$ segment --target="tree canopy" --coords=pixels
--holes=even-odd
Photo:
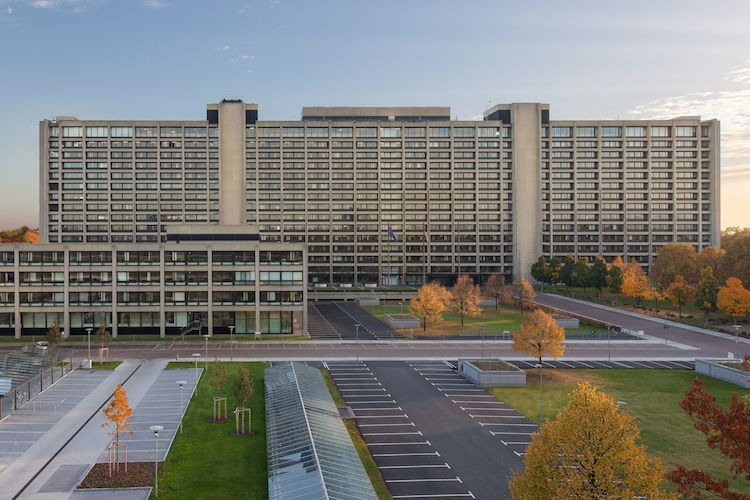
[[[617,498],[621,499],[646,498],[651,500],[676,498],[660,488],[665,471],[661,462],[656,458],[648,455],[644,446],[637,444],[640,430],[634,417],[622,411],[610,396],[587,384],[582,384],[572,393],[570,403],[558,413],[555,419],[544,423],[533,437],[524,457],[524,471],[515,473],[510,482],[512,497],[517,500],[531,500],[561,498],[579,498],[584,499]]]
[[[410,300],[409,308],[412,313],[423,319],[423,327],[426,331],[428,321],[438,321],[442,318],[442,314],[448,310],[448,303],[450,299],[450,293],[440,284],[436,282],[432,282],[421,286]]]
[[[520,330],[513,334],[513,343],[512,347],[513,351],[518,351],[526,353],[535,357],[541,362],[543,356],[548,355],[556,358],[563,355],[565,348],[564,344],[565,338],[565,333],[563,328],[557,323],[553,317],[539,308],[526,315],[520,326]]]
[[[450,309],[460,315],[461,326],[464,326],[464,316],[478,316],[481,312],[479,305],[481,301],[481,292],[478,286],[473,283],[473,279],[468,275],[462,273],[458,278],[451,290],[450,294],[449,305]]]

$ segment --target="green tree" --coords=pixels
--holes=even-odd
[[[59,346],[64,341],[62,333],[58,322],[56,318],[47,333],[47,341],[49,346],[54,347]]]
[[[576,263],[575,259],[569,255],[564,258],[560,274],[560,280],[568,287],[573,286],[572,280],[572,276],[573,268]]]
[[[545,283],[549,280],[549,269],[547,261],[544,256],[540,256],[536,262],[532,265],[530,273],[533,278],[537,281],[543,285]]]
[[[234,393],[237,405],[244,408],[254,393],[254,381],[251,377],[249,371],[246,367],[242,366],[239,370],[234,383]]]
[[[105,348],[110,340],[110,336],[109,332],[104,323],[102,323],[98,328],[96,332],[95,341],[100,344],[100,348]]]
[[[221,395],[222,386],[223,387],[227,380],[228,376],[227,370],[225,364],[220,362],[217,357],[214,361],[211,372],[210,372],[212,381],[216,390],[217,394]]]
[[[610,266],[607,275],[607,287],[610,292],[617,294],[621,293],[624,280],[624,274],[623,269],[624,265],[621,258],[617,257]]]
[[[587,288],[588,285],[587,280],[589,273],[589,265],[587,259],[583,257],[576,261],[572,268],[570,281],[572,286],[577,287]]]
[[[557,256],[553,256],[549,262],[549,279],[551,284],[555,284],[559,282],[562,268],[562,264],[560,260]]]
[[[712,266],[708,266],[703,269],[701,279],[696,288],[696,294],[695,303],[698,308],[704,312],[704,324],[708,324],[708,314],[717,310],[718,295],[720,287],[719,281],[714,277]]]
[[[608,272],[606,263],[602,257],[597,257],[590,268],[586,278],[587,284],[595,289],[597,293],[597,301],[599,301],[601,297],[601,291],[607,284]]]

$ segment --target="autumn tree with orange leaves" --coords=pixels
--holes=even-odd
[[[526,315],[520,326],[520,331],[513,334],[513,343],[512,347],[513,351],[518,351],[527,353],[537,358],[540,364],[543,356],[549,355],[555,358],[563,355],[565,349],[564,345],[565,335],[564,329],[558,324],[552,316],[546,313],[542,309],[538,309]]]
[[[636,304],[643,299],[645,294],[649,288],[648,280],[643,270],[639,264],[633,260],[624,266],[623,274],[622,293],[627,296],[635,299]]]
[[[479,305],[481,301],[481,292],[478,286],[473,283],[473,279],[468,275],[462,273],[458,278],[450,292],[449,308],[460,315],[461,326],[464,327],[464,316],[474,317],[482,313]]]
[[[746,315],[750,310],[750,291],[744,288],[742,283],[738,278],[727,278],[725,285],[719,289],[717,300],[717,307],[726,314],[731,316],[735,322],[737,317]]]
[[[110,428],[110,435],[114,435],[115,457],[115,469],[119,471],[119,458],[120,436],[130,431],[129,422],[132,415],[132,410],[129,405],[126,393],[119,383],[113,394],[110,404],[103,410],[105,421],[101,426]]]
[[[706,435],[706,441],[709,448],[717,449],[731,461],[730,471],[734,479],[741,477],[750,482],[750,401],[741,399],[736,393],[731,396],[727,410],[716,404],[716,399],[706,391],[702,380],[695,379],[680,405],[693,422],[696,429]],[[685,498],[698,499],[717,496],[729,500],[749,500],[750,495],[742,494],[731,490],[727,481],[715,479],[704,471],[697,469],[689,469],[680,465],[667,476],[677,485],[678,492]]]
[[[690,285],[682,276],[678,275],[668,286],[665,292],[665,296],[671,301],[674,306],[678,308],[678,314],[681,319],[682,316],[682,307],[693,300],[695,296],[695,288]]]
[[[448,309],[448,303],[450,299],[450,292],[445,289],[442,285],[436,282],[432,282],[421,286],[418,290],[415,296],[411,298],[409,308],[411,312],[419,317],[423,319],[423,327],[426,332],[428,320],[435,322],[440,320],[442,316]]]
[[[504,275],[496,273],[491,275],[487,281],[484,286],[485,290],[493,295],[495,299],[495,309],[497,310],[501,294],[505,293],[506,284]]]
[[[533,436],[524,456],[524,470],[514,474],[509,483],[512,496],[515,500],[563,499],[622,499],[647,498],[651,500],[672,499],[674,495],[663,491],[661,486],[665,470],[660,460],[647,454],[644,446],[639,444],[640,430],[634,417],[621,410],[610,396],[587,384],[582,384],[572,393],[570,403],[559,412],[555,419],[544,422]]]

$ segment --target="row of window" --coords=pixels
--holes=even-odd
[[[219,129],[215,127],[192,127],[188,126],[184,127],[139,127],[117,126],[62,126],[62,138],[98,138],[103,137],[122,138],[139,137],[137,138],[174,137],[199,138],[219,136]],[[60,131],[58,126],[50,126],[49,131],[49,137],[59,137]]]

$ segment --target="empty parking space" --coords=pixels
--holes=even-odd
[[[504,447],[520,459],[524,454],[533,434],[537,429],[537,425],[504,403],[458,374],[453,363],[442,363],[413,361],[408,363],[411,368],[428,382],[452,404],[467,415],[473,422],[493,437],[498,445]]]
[[[25,452],[44,435],[65,415],[79,404],[83,398],[93,390],[113,372],[94,370],[95,371],[74,370],[64,378],[36,396],[15,411],[0,423],[0,473],[4,470],[19,456]]]
[[[626,361],[596,360],[577,361],[569,360],[543,360],[542,364],[545,369],[549,368],[574,369],[615,369],[619,368],[636,369],[669,369],[694,370],[694,362],[687,360],[650,360],[636,361],[632,360]],[[525,369],[536,368],[537,361],[513,360],[509,360],[508,362],[520,368]]]
[[[330,362],[325,364],[347,405],[351,407],[358,427],[394,499],[419,498],[476,498],[450,463],[434,446],[400,403],[380,381],[365,362]]]
[[[163,425],[163,430],[159,431],[158,458],[160,462],[164,460],[178,429],[181,416],[186,410],[202,370],[200,367],[196,377],[196,370],[192,368],[164,369],[145,395],[133,410],[130,422],[130,432],[120,437],[120,441],[127,444],[128,459],[133,462],[154,461],[155,445],[153,433],[149,428],[154,425]],[[106,463],[108,459],[108,451],[98,457],[98,463]],[[180,392],[178,381],[184,381],[182,403],[181,409]]]

